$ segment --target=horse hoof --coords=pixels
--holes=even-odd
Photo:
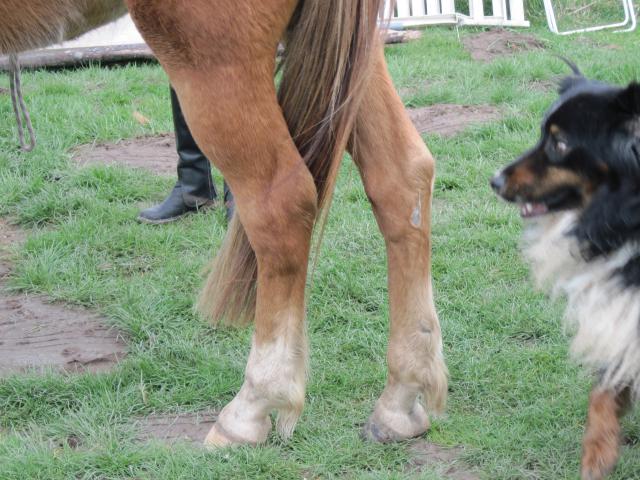
[[[244,438],[232,433],[226,429],[218,422],[212,427],[204,441],[204,447],[211,449],[217,449],[244,445],[255,446],[265,442],[271,428],[271,424],[269,421],[267,426],[256,430],[254,438]]]
[[[387,443],[405,440],[423,435],[429,429],[430,425],[428,417],[421,406],[408,414],[400,414],[381,411],[383,409],[376,409],[362,429],[361,435],[364,440],[380,443]]]
[[[397,433],[383,426],[379,426],[370,418],[363,427],[361,433],[362,440],[380,443],[389,443],[400,439]]]
[[[231,447],[229,446],[239,445],[239,443],[233,441],[232,439],[225,435],[221,429],[217,428],[217,425],[214,425],[209,432],[207,436],[204,441],[205,447],[213,449],[220,448]]]

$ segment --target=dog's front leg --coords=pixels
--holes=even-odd
[[[623,388],[619,390],[605,389],[600,386],[595,386],[590,395],[586,430],[583,441],[583,448],[581,474],[582,480],[599,480],[605,478],[614,468],[618,459],[621,429],[619,420],[631,404],[629,388]]]

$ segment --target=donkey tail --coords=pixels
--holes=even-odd
[[[318,191],[318,204],[322,211],[316,222],[323,225],[331,198],[341,160],[352,129],[371,62],[372,54],[377,45],[377,23],[383,0],[301,0],[285,34],[285,53],[280,66],[282,76],[278,93],[278,98],[293,139],[313,177]],[[252,321],[255,313],[257,266],[256,258],[241,224],[236,217],[231,224],[225,240],[214,262],[198,303],[198,310],[213,321],[242,326]]]

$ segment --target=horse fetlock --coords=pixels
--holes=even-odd
[[[446,402],[448,387],[448,370],[442,354],[441,346],[430,345],[434,348],[430,350],[425,349],[416,354],[416,359],[409,371],[410,377],[405,380],[406,384],[410,384],[415,381],[419,386],[419,394],[422,398],[423,403],[431,413],[441,413],[444,409]]]
[[[292,402],[286,407],[279,408],[277,412],[276,429],[279,435],[284,439],[289,439],[292,435],[298,420],[301,416],[304,404],[304,397],[302,401]]]
[[[448,389],[448,370],[442,354],[437,352],[428,367],[423,371],[423,387],[421,393],[425,404],[430,412],[437,414],[443,413],[446,404]]]
[[[417,329],[411,337],[408,343],[404,340],[397,344],[391,343],[388,354],[389,379],[386,391],[391,397],[404,398],[407,405],[418,395],[422,396],[422,400],[429,410],[435,413],[440,413],[445,407],[448,385],[448,371],[442,353],[442,344],[439,333],[439,328],[432,329]]]
[[[291,328],[289,337],[260,345],[255,342],[247,366],[245,383],[251,390],[251,395],[254,400],[260,399],[264,404],[263,408],[266,414],[277,411],[277,431],[283,438],[287,438],[291,435],[304,406],[307,364],[307,346],[304,332]],[[291,323],[286,320],[282,323]]]
[[[293,372],[289,372],[283,371],[284,375],[271,383],[267,395],[270,399],[270,409],[276,411],[276,429],[279,435],[284,439],[288,439],[292,435],[298,420],[302,413],[304,407],[305,397],[305,379],[306,381],[305,369],[300,369]]]
[[[260,399],[263,403],[263,411],[267,416],[276,411],[276,429],[279,435],[285,439],[290,438],[303,411],[305,399],[305,369],[299,365],[298,368],[291,368],[283,367],[278,377],[262,378],[258,381],[254,374],[251,375],[254,390],[252,394],[254,399]]]

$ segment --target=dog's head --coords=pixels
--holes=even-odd
[[[576,75],[564,79],[560,88],[560,97],[546,113],[542,122],[540,139],[535,146],[491,178],[491,186],[499,196],[520,206],[522,217],[529,218],[565,210],[580,209],[581,221],[577,228],[585,228],[584,232],[577,234],[581,239],[600,243],[609,239],[591,238],[614,225],[640,229],[640,84],[632,83],[626,88],[615,87],[586,79],[575,69]],[[601,246],[595,246],[595,253],[602,250]]]
[[[603,187],[616,191],[625,181],[634,180],[640,189],[640,170],[640,85],[634,83],[623,89],[588,80],[581,76],[567,77],[562,83],[559,100],[548,110],[542,122],[540,139],[534,147],[494,176],[491,181],[492,188],[505,200],[519,203],[523,217],[531,217],[554,211],[587,207],[596,193]]]

